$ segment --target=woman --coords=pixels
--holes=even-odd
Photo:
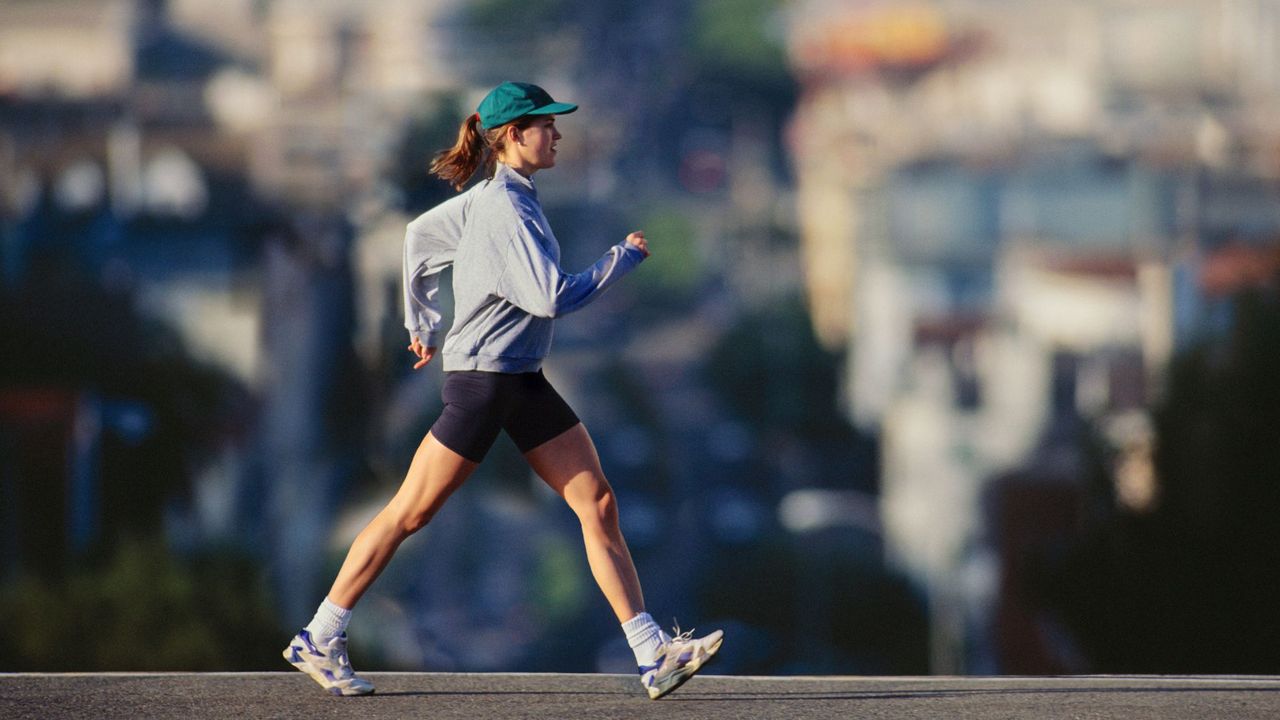
[[[539,170],[554,167],[559,134],[554,117],[577,110],[577,105],[558,103],[536,85],[506,82],[493,89],[461,127],[455,146],[437,155],[431,171],[460,190],[483,164],[488,178],[409,223],[405,244],[405,316],[419,370],[437,355],[442,317],[438,302],[438,274],[450,264],[454,268],[455,320],[443,345],[444,410],[422,442],[396,495],[355,539],[333,585],[313,619],[283,652],[286,659],[336,695],[371,694],[373,685],[355,675],[347,658],[345,630],[353,607],[405,539],[425,525],[482,460],[501,429],[508,433],[536,473],[569,504],[580,520],[591,572],[617,617],[636,656],[645,689],[654,700],[676,689],[717,652],[723,640],[720,630],[698,639],[689,633],[667,636],[645,610],[641,587],[618,522],[617,504],[586,429],[540,372],[551,342],[554,318],[584,307],[649,255],[643,232],[633,232],[584,272],[569,275],[559,269],[559,247],[537,199],[531,177]]]

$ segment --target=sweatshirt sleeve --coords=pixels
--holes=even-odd
[[[546,241],[537,223],[525,217],[517,226],[505,255],[505,266],[497,285],[498,294],[532,315],[539,317],[552,318],[578,310],[587,305],[644,259],[642,252],[623,241],[608,249],[596,263],[580,273],[564,273],[546,249]]]
[[[438,346],[441,339],[440,327],[443,319],[439,302],[439,274],[453,263],[461,235],[468,202],[468,193],[464,193],[437,206],[408,224],[404,244],[403,287],[404,292],[405,326],[411,336],[417,336],[425,346]]]

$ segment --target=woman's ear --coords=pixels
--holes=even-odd
[[[506,135],[507,142],[522,145],[522,130],[513,123],[513,124],[507,126]]]

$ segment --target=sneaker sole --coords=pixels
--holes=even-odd
[[[685,668],[687,672],[681,676],[678,680],[669,687],[655,695],[650,696],[650,700],[658,700],[673,692],[679,688],[700,671],[700,669],[710,662],[716,655],[723,644],[723,635],[712,647],[707,650],[705,656],[690,662]]]
[[[283,651],[282,656],[293,667],[309,676],[322,687],[337,696],[355,696],[372,694],[376,691],[372,688],[365,692],[339,687],[325,677],[322,672],[310,665],[304,661],[295,662],[290,659],[297,648],[291,646]]]

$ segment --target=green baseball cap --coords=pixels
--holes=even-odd
[[[533,84],[507,81],[501,84],[488,93],[480,103],[477,109],[482,128],[488,130],[527,115],[565,114],[574,112],[578,106],[574,104],[555,102],[545,90]]]

